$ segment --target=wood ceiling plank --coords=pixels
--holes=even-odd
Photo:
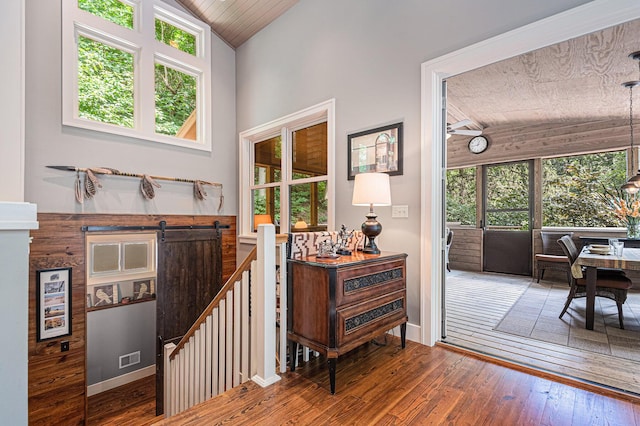
[[[295,4],[299,0],[284,0],[268,10],[266,14],[262,15],[260,19],[257,19],[246,27],[243,32],[232,38],[230,38],[232,44],[240,45],[250,38],[255,34],[271,23],[274,20],[280,16]]]
[[[267,5],[267,3],[260,3],[260,0],[241,0],[236,7],[227,10],[225,14],[221,15],[217,24],[222,34],[231,32],[234,33],[241,31],[243,27],[248,26],[252,21],[252,16],[256,10],[264,9]]]
[[[213,32],[219,36],[233,47],[237,47],[270,23],[295,4],[299,0],[228,0],[224,1],[218,0],[176,0],[210,26]]]
[[[458,115],[463,115],[491,129],[503,126],[534,125],[541,123],[564,123],[623,118],[628,115],[628,91],[621,86],[622,82],[639,78],[638,63],[628,58],[629,53],[640,49],[640,19],[550,46],[493,64],[447,79],[448,100],[458,108]]]

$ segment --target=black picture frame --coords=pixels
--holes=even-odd
[[[72,267],[59,268],[36,270],[36,308],[37,342],[58,338],[72,334],[72,317],[71,313],[72,305]]]
[[[403,123],[399,122],[392,124],[383,126],[351,134],[348,134],[348,159],[347,163],[348,173],[348,180],[353,180],[357,174],[371,172],[383,172],[393,176],[403,174]]]

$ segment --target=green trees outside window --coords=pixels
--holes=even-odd
[[[616,217],[610,204],[607,200],[626,179],[626,151],[589,154],[565,157],[542,159],[542,197],[543,227],[625,227],[624,223]],[[459,222],[464,225],[476,225],[476,167],[447,170],[446,196],[447,222]],[[510,183],[514,177],[506,174],[508,169],[496,168],[494,173],[505,173],[505,176],[492,176],[492,181]],[[509,205],[513,200],[497,200],[493,201],[501,205]],[[498,189],[493,189],[494,195],[499,193]]]
[[[615,216],[610,206],[606,202],[606,192],[615,194],[616,190],[626,179],[626,155],[624,151],[612,152],[547,159],[542,160],[543,170],[543,226],[598,227],[616,227],[625,226]]]
[[[459,222],[463,225],[476,225],[476,167],[471,167],[467,168],[446,170],[446,215],[447,222]]]
[[[135,67],[138,61],[131,52],[87,35],[78,37],[78,116],[85,119],[130,128],[135,128],[134,108],[135,91]],[[199,81],[195,75],[157,61],[155,65],[155,133],[195,140],[197,135],[197,96]],[[132,6],[117,0],[78,0],[78,7],[87,12],[134,31],[134,10]],[[155,39],[181,51],[196,56],[196,36],[163,20],[155,18]],[[140,76],[145,80],[152,76]]]

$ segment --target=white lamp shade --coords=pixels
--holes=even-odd
[[[391,205],[391,201],[389,175],[385,173],[363,173],[355,175],[355,179],[352,202],[353,206],[367,206],[371,205],[378,206],[386,206]]]

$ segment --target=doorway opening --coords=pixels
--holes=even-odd
[[[425,132],[423,136],[423,164],[433,170],[430,178],[425,178],[424,184],[430,186],[431,199],[426,201],[426,212],[423,218],[425,227],[424,252],[433,254],[430,265],[422,265],[423,293],[423,342],[433,343],[441,333],[439,329],[441,308],[428,302],[440,299],[442,289],[440,285],[444,280],[444,268],[433,269],[431,265],[442,266],[441,258],[444,254],[444,241],[430,236],[442,236],[445,225],[444,212],[435,207],[442,198],[442,160],[445,156],[444,148],[446,144],[432,143],[431,141],[445,141],[443,136],[446,123],[440,103],[442,92],[441,83],[445,78],[544,46],[634,19],[640,18],[640,6],[626,5],[624,18],[617,13],[612,13],[599,5],[590,4],[529,26],[507,36],[501,36],[471,47],[466,51],[456,52],[423,65],[423,115],[425,122],[423,128]],[[433,315],[425,310],[430,308]]]

